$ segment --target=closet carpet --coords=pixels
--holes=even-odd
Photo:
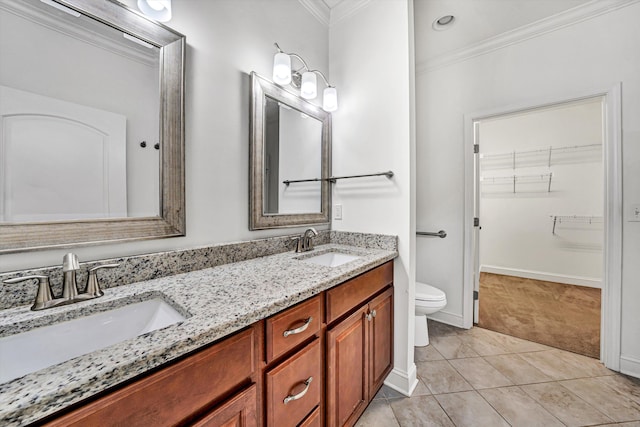
[[[600,348],[601,289],[563,284],[482,272],[480,276],[479,319],[479,327],[599,359]]]

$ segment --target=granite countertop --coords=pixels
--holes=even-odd
[[[157,297],[164,299],[188,317],[181,322],[35,372],[0,385],[0,425],[15,426],[28,424],[185,354],[204,346],[360,274],[396,257],[396,251],[331,244],[318,246],[313,252],[302,254],[288,252],[108,289],[103,297],[90,301],[34,312],[25,306],[0,311],[0,337],[44,325]],[[356,255],[360,258],[337,267],[327,267],[298,260],[330,251],[336,251]]]

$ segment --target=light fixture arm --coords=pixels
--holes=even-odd
[[[279,53],[283,53],[298,60],[302,63],[303,67],[294,71],[299,73],[304,70],[305,71],[312,72],[320,76],[324,82],[327,87],[333,87],[328,81],[326,77],[321,71],[317,70],[311,70],[305,60],[299,55],[295,53],[291,52],[286,52],[282,50],[279,46],[277,42],[274,42],[274,46],[275,46]]]
[[[337,91],[335,87],[331,85],[325,75],[320,70],[311,70],[305,60],[299,54],[284,52],[276,42],[274,45],[278,52],[274,55],[274,69],[273,78],[275,83],[282,85],[290,84],[294,87],[300,90],[300,96],[305,99],[315,99],[317,95],[317,75],[321,77],[326,86],[323,92],[322,108],[328,112],[336,111],[338,107]],[[294,70],[292,66],[292,58],[296,58],[302,65],[300,69]]]

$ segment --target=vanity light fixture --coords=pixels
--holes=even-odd
[[[139,9],[142,13],[148,17],[153,19],[159,22],[165,22],[169,21],[172,17],[172,13],[171,0],[138,0],[137,3]]]
[[[273,43],[278,51],[274,56],[273,75],[273,82],[279,85],[285,85],[290,84],[296,88],[300,89],[300,94],[303,99],[314,99],[318,96],[317,81],[317,76],[321,77],[327,87],[323,90],[323,109],[328,112],[336,111],[338,107],[337,95],[337,91],[335,87],[331,86],[324,74],[318,70],[311,70],[308,66],[304,59],[297,54],[283,52],[277,43]],[[303,65],[298,69],[292,69],[292,58],[296,59]]]

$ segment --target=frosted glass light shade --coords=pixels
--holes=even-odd
[[[301,90],[301,94],[302,98],[308,99],[312,99],[316,98],[317,94],[317,77],[315,73],[311,72],[306,72],[302,74]]]
[[[290,56],[285,53],[279,52],[274,57],[273,76],[273,80],[276,84],[283,85],[289,84],[291,81],[291,60]]]
[[[323,109],[328,112],[336,111],[338,107],[337,92],[336,88],[332,87],[326,87],[323,92]]]
[[[170,20],[172,16],[171,0],[138,0],[137,4],[139,9],[147,16],[151,18],[160,22],[166,22]]]

